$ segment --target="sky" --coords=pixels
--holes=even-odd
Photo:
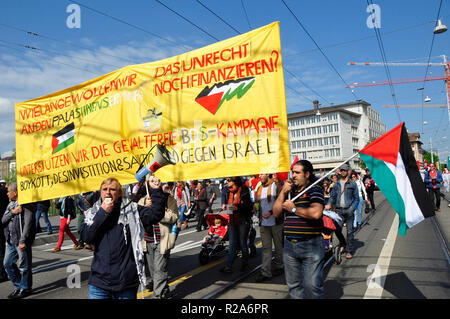
[[[450,131],[448,107],[405,107],[415,105],[448,105],[444,80],[367,87],[345,88],[350,84],[377,81],[419,78],[444,75],[444,67],[419,65],[409,66],[363,66],[349,66],[348,62],[382,62],[384,57],[388,62],[411,63],[442,63],[444,54],[450,59],[450,31],[434,36],[433,31],[438,18],[450,28],[450,0],[347,0],[343,1],[327,0],[316,1],[294,0],[132,0],[128,1],[86,0],[42,0],[38,1],[2,0],[0,9],[0,155],[15,148],[15,133],[14,104],[68,88],[131,64],[152,62],[190,51],[238,35],[279,20],[286,93],[287,112],[291,113],[312,109],[312,101],[317,99],[322,107],[347,103],[359,99],[366,101],[379,113],[388,130],[404,121],[409,132],[420,132],[423,149],[436,151],[442,160],[449,157]],[[372,3],[378,6],[376,20],[371,19],[376,15],[367,6]],[[371,27],[374,21],[379,21],[379,29]],[[381,46],[375,35],[378,29],[381,38]],[[72,5],[77,5],[80,11],[73,11]],[[392,107],[396,103],[402,107],[396,109]],[[423,102],[428,95],[430,102]],[[79,19],[74,19],[77,12]]]

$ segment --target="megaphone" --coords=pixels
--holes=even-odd
[[[151,162],[146,165],[136,173],[135,178],[140,182],[144,181],[145,177],[149,174],[153,174],[159,169],[169,164],[173,165],[176,164],[175,160],[164,145],[160,144],[156,144],[157,150]]]

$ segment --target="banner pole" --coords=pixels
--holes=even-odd
[[[311,188],[317,184],[322,180],[333,173],[336,170],[345,163],[347,162],[358,155],[359,155],[359,152],[357,152],[343,162],[341,163],[319,179],[302,191],[296,196],[292,199],[290,200],[292,201],[296,200],[298,197],[302,195]]]

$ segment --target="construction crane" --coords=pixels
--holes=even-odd
[[[443,62],[441,63],[413,63],[411,62],[407,63],[393,62],[388,63],[374,62],[367,62],[363,63],[351,62],[347,65],[360,66],[383,66],[387,65],[392,66],[443,66],[445,75],[434,76],[419,78],[414,78],[394,80],[391,81],[387,80],[378,82],[374,81],[360,84],[356,83],[352,85],[347,86],[347,88],[363,87],[384,85],[397,84],[432,81],[439,80],[444,80],[446,89],[447,105],[449,121],[450,123],[450,62],[448,62],[445,55],[441,55]]]

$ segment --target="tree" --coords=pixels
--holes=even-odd
[[[423,155],[424,161],[426,160],[428,164],[432,163],[431,157],[431,153],[429,152],[425,152],[424,157]],[[433,161],[434,163],[439,162],[439,158],[437,154],[433,152]]]
[[[359,164],[360,168],[364,171],[366,167],[366,166],[363,160],[360,157],[359,162]],[[377,139],[375,138],[370,138],[370,139],[366,144],[364,147],[365,147]]]

